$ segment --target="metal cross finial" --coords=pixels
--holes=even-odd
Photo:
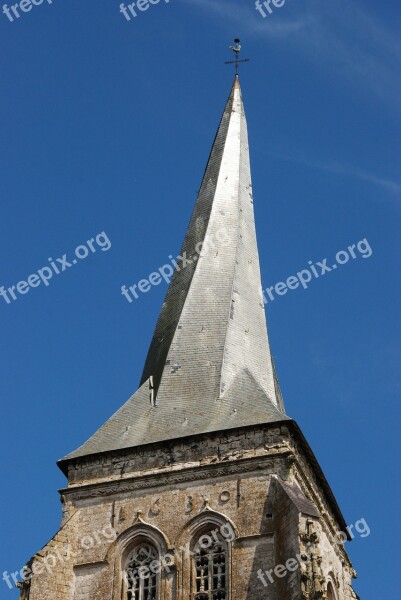
[[[231,61],[226,61],[225,64],[235,64],[236,75],[238,75],[238,67],[239,63],[245,62],[249,62],[250,59],[244,59],[240,60],[239,58],[239,54],[241,50],[240,39],[235,37],[234,41],[235,45],[233,45],[229,46],[230,50],[232,50],[235,54],[235,60]]]

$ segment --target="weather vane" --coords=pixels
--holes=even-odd
[[[235,60],[231,61],[226,61],[225,64],[235,64],[236,75],[238,75],[238,68],[239,63],[245,62],[249,62],[251,60],[249,59],[239,59],[239,54],[241,50],[240,39],[235,37],[234,41],[235,45],[230,45],[229,47],[235,54]]]

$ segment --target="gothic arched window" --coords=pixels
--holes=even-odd
[[[156,570],[154,567],[157,563],[153,562],[158,560],[158,555],[157,551],[153,545],[145,542],[139,544],[132,550],[128,556],[125,569],[127,588],[127,600],[157,600],[158,596],[158,578]]]
[[[227,553],[227,544],[218,531],[218,529],[212,530],[211,529],[199,535],[195,541],[193,560],[193,592],[192,596],[193,600],[228,600]]]
[[[336,600],[336,596],[335,596],[333,587],[331,583],[329,583],[327,589],[327,599],[330,600]]]

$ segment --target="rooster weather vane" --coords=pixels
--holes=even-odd
[[[231,50],[235,53],[235,60],[230,61],[226,61],[225,64],[235,64],[236,75],[238,75],[238,73],[239,63],[248,62],[251,60],[249,59],[239,59],[239,55],[241,50],[240,39],[235,37],[234,42],[235,45],[230,45],[229,48]]]

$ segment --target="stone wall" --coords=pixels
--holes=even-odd
[[[351,586],[352,568],[343,548],[333,546],[330,538],[335,518],[329,502],[316,480],[304,474],[314,470],[286,425],[278,428],[255,428],[173,442],[78,461],[69,468],[69,487],[62,491],[63,519],[59,533],[33,560],[33,569],[41,571],[31,579],[29,600],[121,600],[124,586],[122,565],[135,540],[150,539],[162,557],[170,555],[172,561],[160,566],[160,600],[188,600],[192,598],[191,582],[192,560],[187,548],[207,524],[218,530],[231,532],[228,547],[229,600],[290,600],[324,598],[328,580],[332,582],[340,600],[355,599]],[[313,551],[320,562],[318,574],[316,565],[302,565],[285,577],[261,578],[258,574],[271,570],[307,548],[309,537],[315,532],[319,539],[318,543],[313,537]],[[323,592],[317,597],[317,575]]]

